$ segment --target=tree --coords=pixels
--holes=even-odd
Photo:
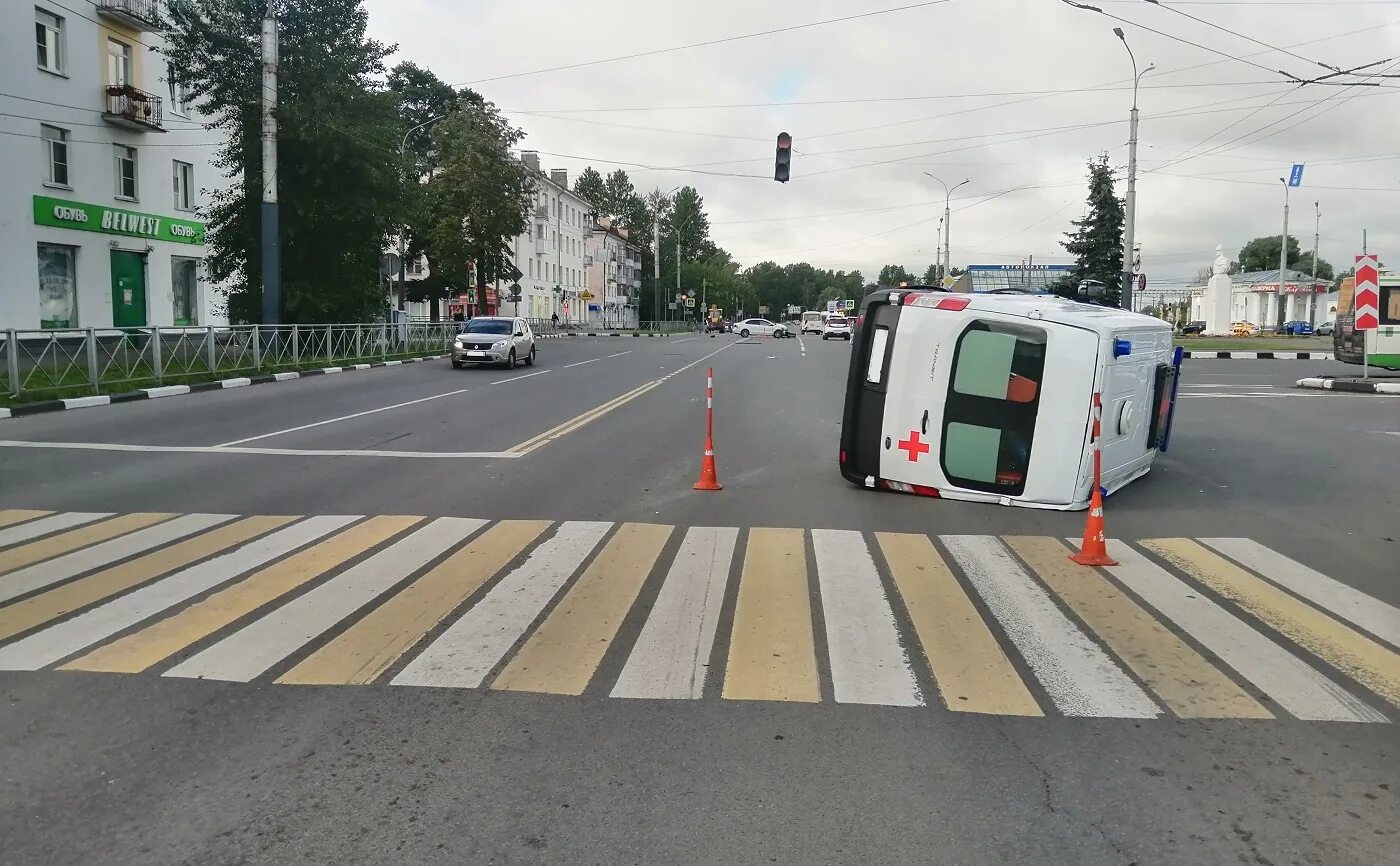
[[[393,230],[402,223],[404,174],[397,150],[403,131],[396,97],[380,85],[390,48],[366,37],[367,15],[360,0],[281,0],[273,5],[279,21],[280,56],[278,120],[282,322],[364,321],[384,315],[387,294],[379,271],[382,249]],[[202,214],[209,227],[206,263],[211,277],[225,295],[232,321],[261,322],[261,106],[260,31],[267,0],[226,0],[220,3],[169,0],[165,38],[173,84],[187,88],[195,107],[212,119],[210,125],[226,136],[213,163],[231,180]]]
[[[930,264],[926,269],[923,276],[923,285],[937,285],[941,279],[938,264]]]
[[[1271,236],[1258,237],[1250,241],[1241,248],[1238,259],[1242,271],[1250,272],[1278,270],[1280,260],[1280,236],[1276,234]],[[1296,262],[1300,259],[1298,239],[1290,235],[1288,239],[1287,268],[1296,270]]]
[[[901,265],[886,264],[880,271],[877,277],[878,285],[895,286],[902,282],[915,282],[914,277]]]
[[[436,276],[449,291],[469,285],[468,261],[472,263],[478,297],[483,297],[486,285],[498,279],[515,279],[512,241],[527,229],[528,213],[535,186],[535,175],[510,152],[525,134],[510,125],[492,103],[464,105],[435,124],[432,137],[439,167],[428,181],[428,217],[423,231]]]
[[[691,260],[711,253],[718,248],[708,241],[709,221],[704,211],[703,199],[692,186],[684,186],[671,199],[669,209],[661,219],[661,239],[662,287],[674,287],[676,283],[676,256],[678,251],[681,261]],[[682,290],[693,288],[682,283]]]
[[[1299,256],[1297,260],[1290,264],[1291,268],[1305,274],[1312,275],[1313,252],[1309,251]],[[1335,276],[1334,267],[1325,260],[1318,257],[1316,276],[1320,280],[1333,280]]]
[[[607,216],[612,215],[604,211],[603,203],[606,195],[605,182],[603,176],[589,165],[577,176],[574,183],[573,192],[581,198],[591,203],[600,210],[600,215]]]
[[[1087,279],[1100,281],[1107,287],[1103,303],[1116,306],[1121,296],[1124,210],[1123,203],[1114,194],[1113,172],[1106,155],[1087,162],[1088,176],[1087,212],[1082,219],[1074,221],[1075,230],[1066,234],[1062,247],[1077,259],[1071,276],[1051,290],[1064,295],[1067,288]]]

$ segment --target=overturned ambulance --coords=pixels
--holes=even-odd
[[[1109,494],[1148,472],[1158,451],[1167,447],[1182,353],[1173,349],[1170,325],[1147,315],[1044,295],[954,294],[936,290],[902,288],[878,291],[864,300],[851,355],[840,449],[842,476],[862,486],[955,499],[1059,510],[1087,508],[1093,481],[1093,394],[1099,391],[1102,402],[1102,486]]]

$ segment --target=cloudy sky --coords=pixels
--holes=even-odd
[[[640,0],[368,0],[371,33],[451,83],[468,83],[509,113],[548,168],[626,168],[640,190],[694,184],[704,197],[716,240],[746,266],[767,259],[874,273],[886,262],[919,270],[932,262],[944,201],[942,182],[970,181],[952,194],[952,263],[1068,262],[1057,241],[1084,209],[1084,161],[1105,151],[1115,166],[1126,168],[1132,66],[1112,27],[1123,26],[1140,68],[1157,65],[1142,78],[1137,237],[1151,284],[1180,285],[1211,260],[1217,243],[1232,255],[1248,239],[1281,230],[1283,189],[1278,180],[1294,162],[1307,163],[1302,188],[1293,190],[1290,231],[1311,247],[1315,201],[1321,203],[1321,258],[1349,264],[1368,228],[1370,251],[1400,262],[1400,78],[1376,79],[1383,87],[1297,86],[1276,70],[1305,79],[1374,61],[1390,60],[1369,70],[1400,74],[1400,3],[1371,0],[1164,0],[1095,0],[1102,13],[1074,9],[1057,0],[810,0],[791,2]],[[791,183],[771,181],[775,134],[784,129],[795,138]],[[599,64],[593,61],[717,40],[714,44]]]

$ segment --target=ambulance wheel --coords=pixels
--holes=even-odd
[[[741,330],[740,335],[743,338],[748,338],[750,335],[750,331],[746,328]]]

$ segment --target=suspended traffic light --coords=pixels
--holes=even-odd
[[[777,144],[774,179],[779,182],[785,183],[789,180],[792,150],[792,138],[787,132],[780,132],[777,137]]]

